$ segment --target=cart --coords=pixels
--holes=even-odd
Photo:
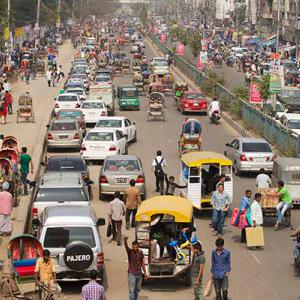
[[[46,64],[44,60],[37,60],[36,62],[37,70],[37,74],[40,74],[41,76],[45,76],[46,68]]]
[[[165,98],[164,94],[157,92],[152,92],[149,99],[149,108],[147,114],[147,121],[160,119],[161,120],[165,121],[166,112],[165,107]]]
[[[17,119],[17,123],[19,123],[23,118],[23,121],[27,122],[31,122],[34,123],[35,121],[35,116],[33,110],[33,102],[32,98],[28,93],[21,95],[18,101]]]

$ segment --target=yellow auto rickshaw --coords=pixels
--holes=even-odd
[[[180,184],[188,186],[184,189],[179,190],[181,196],[190,200],[194,207],[200,210],[207,210],[212,209],[210,202],[212,193],[216,190],[216,186],[220,179],[221,174],[225,175],[224,189],[232,199],[233,193],[232,161],[227,158],[223,155],[219,153],[208,151],[199,151],[195,152],[190,152],[181,156],[181,165]]]
[[[147,273],[150,278],[160,279],[165,278],[172,278],[181,277],[187,286],[191,284],[191,269],[192,259],[191,250],[189,246],[198,241],[194,233],[197,229],[194,227],[193,208],[191,202],[184,198],[173,196],[157,196],[144,201],[142,203],[138,210],[135,218],[136,222],[136,239],[139,243],[139,247],[143,252],[145,259],[145,265]]]

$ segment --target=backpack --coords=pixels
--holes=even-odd
[[[158,163],[157,159],[155,158],[156,165],[155,166],[155,172],[154,172],[156,176],[162,178],[160,177],[164,177],[164,170],[163,172],[162,164],[164,160],[164,158],[162,158],[162,160]]]

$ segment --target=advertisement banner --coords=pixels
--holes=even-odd
[[[8,28],[7,26],[4,30],[4,40],[7,41],[9,40],[10,36],[9,26]]]
[[[202,51],[207,51],[208,49],[208,40],[204,38],[204,39],[201,40],[201,43]]]
[[[207,51],[200,51],[200,56],[203,64],[206,64],[208,60],[208,55]]]
[[[201,71],[203,70],[203,63],[201,59],[201,55],[200,54],[198,55],[197,68],[200,72]]]
[[[270,73],[270,83],[269,90],[271,94],[279,94],[281,91],[281,77],[279,73]]]
[[[260,92],[259,92],[257,83],[253,82],[251,82],[250,87],[250,97],[249,102],[253,104],[261,104],[262,102],[262,98]]]
[[[24,27],[19,27],[15,29],[15,36],[18,37],[23,36],[25,33]]]
[[[164,44],[166,43],[166,38],[167,40],[166,34],[162,33],[160,37],[160,41]]]
[[[184,44],[180,43],[178,43],[177,46],[176,50],[176,54],[179,56],[184,56]]]

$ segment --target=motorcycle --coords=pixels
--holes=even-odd
[[[296,245],[295,245],[293,253],[294,259],[294,264],[295,268],[296,268],[300,269],[300,233],[299,233],[295,236],[294,237],[293,241],[296,241]]]
[[[232,57],[228,57],[226,61],[227,66],[229,67],[233,67],[234,63],[234,58]]]
[[[215,110],[215,112],[214,110],[209,118],[212,123],[217,125],[219,123],[220,117],[221,119],[220,112],[217,110]]]

